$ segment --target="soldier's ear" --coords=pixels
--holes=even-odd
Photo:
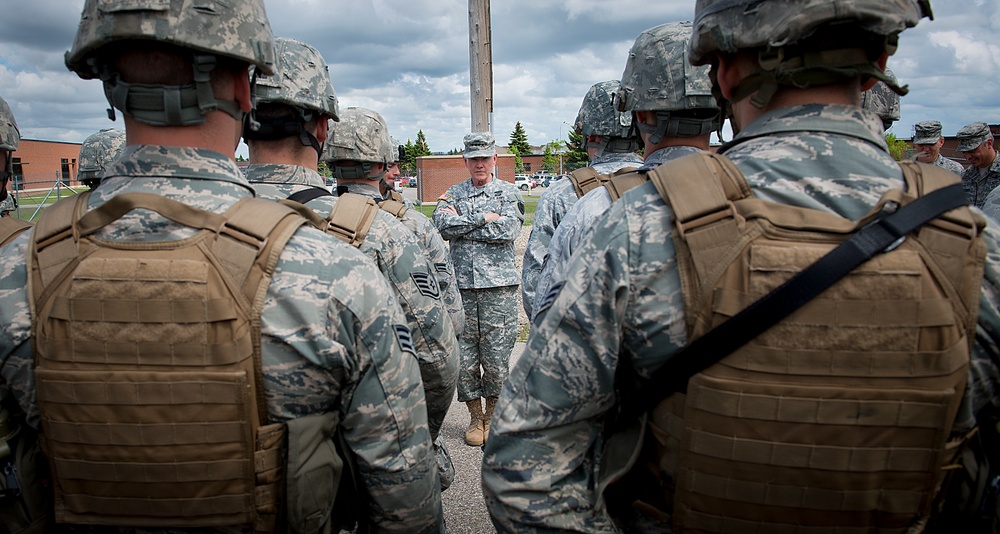
[[[248,113],[253,108],[253,102],[251,95],[249,72],[246,70],[237,70],[234,74],[234,99],[238,104],[244,113]]]

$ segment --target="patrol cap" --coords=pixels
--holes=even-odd
[[[959,142],[957,150],[960,152],[969,152],[974,150],[989,139],[994,138],[988,126],[985,122],[974,122],[965,126],[958,131],[957,136]]]
[[[942,132],[942,125],[939,121],[933,120],[921,121],[915,124],[913,142],[915,144],[935,144],[940,140]]]
[[[463,140],[464,144],[464,150],[463,155],[465,159],[474,158],[493,157],[496,153],[494,136],[488,132],[474,132],[466,135]]]
[[[7,102],[0,96],[0,150],[17,151],[20,138],[19,130],[13,113]]]

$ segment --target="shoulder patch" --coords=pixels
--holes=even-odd
[[[564,282],[560,282],[553,285],[540,303],[539,308],[536,313],[537,314],[550,308],[564,284]]]
[[[409,274],[416,284],[418,291],[423,295],[435,299],[440,299],[440,294],[439,286],[432,272],[430,273],[418,271],[414,271]]]
[[[445,201],[449,200],[452,196],[449,192],[445,192],[438,197],[438,200]]]
[[[416,357],[416,352],[410,330],[406,325],[394,325],[393,328],[397,341],[404,352],[407,352]]]

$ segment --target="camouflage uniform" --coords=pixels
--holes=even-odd
[[[548,312],[534,324],[524,357],[516,365],[504,390],[484,459],[483,478],[485,498],[498,530],[561,529],[592,532],[615,531],[591,485],[601,465],[602,429],[605,414],[614,409],[613,379],[621,351],[627,352],[639,375],[645,377],[686,344],[684,309],[675,264],[670,209],[649,182],[625,194],[598,223],[565,269],[566,282]],[[734,147],[726,152],[747,178],[757,198],[828,211],[853,219],[865,214],[887,188],[901,186],[901,172],[887,152],[878,118],[851,107],[814,105],[787,108],[762,118],[741,132]],[[978,339],[967,400],[959,421],[970,428],[974,411],[995,399],[994,386],[998,371],[989,359],[998,357],[1000,318],[996,304],[1000,298],[1000,232],[991,225],[987,232],[990,248],[979,321],[992,340]],[[785,179],[789,176],[816,176],[806,184]]]
[[[549,246],[547,258],[538,279],[532,316],[530,315],[532,322],[545,310],[553,297],[553,288],[561,285],[564,270],[572,255],[600,217],[605,214],[612,204],[612,199],[606,188],[599,187],[589,192],[571,207],[554,233]],[[687,146],[673,146],[660,149],[652,153],[640,167],[645,168],[652,168],[668,161],[697,152],[699,149]]]
[[[283,250],[261,314],[262,356],[267,410],[274,422],[336,409],[344,414],[342,426],[346,440],[360,467],[360,479],[372,500],[366,515],[379,530],[439,532],[443,529],[438,483],[427,423],[425,403],[416,361],[395,334],[394,325],[404,326],[406,320],[388,285],[367,258],[349,246],[315,228],[301,227]],[[253,191],[230,158],[204,149],[144,145],[128,147],[89,200],[91,209],[118,195],[133,192],[155,193],[219,214],[241,198],[253,196]],[[0,250],[0,391],[12,391],[34,427],[39,423],[33,391],[31,319],[25,285],[27,234]],[[195,231],[140,209],[100,231],[99,237],[110,240],[147,241],[178,240],[192,235]]]
[[[935,120],[919,121],[914,126],[914,133],[912,141],[913,146],[938,144],[941,140],[942,126],[940,122]],[[960,176],[964,173],[964,167],[955,161],[945,157],[938,152],[938,156],[932,164],[950,171]]]
[[[873,112],[882,119],[884,131],[890,129],[894,122],[900,120],[900,96],[884,82],[880,81],[862,94],[862,108]],[[885,75],[895,83],[898,81],[889,67],[885,68]]]
[[[483,494],[495,526],[503,532],[555,531],[612,532],[619,531],[596,488],[606,446],[604,425],[616,409],[615,377],[620,363],[645,380],[688,343],[685,313],[672,235],[671,210],[651,182],[627,191],[598,223],[566,267],[565,284],[546,314],[534,323],[525,352],[504,387],[491,438],[486,447],[483,463]],[[746,125],[724,152],[744,174],[754,196],[763,200],[828,212],[853,220],[865,215],[887,189],[903,186],[901,169],[889,155],[880,118],[851,105],[807,104],[772,109]],[[991,225],[984,232],[988,248],[979,319],[966,396],[956,422],[956,431],[973,428],[975,410],[996,401],[997,358],[1000,354],[1000,232]],[[761,21],[755,14],[802,23],[811,19],[787,17],[787,2],[747,2],[755,11],[735,2],[720,0],[715,4],[739,13],[732,32],[709,29],[694,33],[702,39],[718,39],[725,52],[758,46],[741,39],[788,34]],[[831,4],[837,9],[812,10],[830,16],[851,2]],[[701,62],[693,40],[689,56],[695,64]],[[766,106],[770,81],[764,83],[761,107]],[[830,0],[816,0],[815,6],[829,7]],[[916,2],[906,2],[911,12],[919,10]],[[713,0],[699,0],[696,12]],[[901,8],[902,2],[894,2],[883,9]],[[859,77],[875,65],[863,64]],[[658,528],[669,533],[670,524],[659,524]],[[862,4],[874,11],[875,0]],[[884,25],[898,32],[903,25]]]
[[[508,373],[509,358],[517,336],[517,288],[519,279],[516,266],[514,241],[518,235],[524,220],[522,196],[515,186],[494,177],[483,187],[474,186],[471,178],[450,187],[438,200],[433,219],[443,238],[448,241],[465,312],[466,325],[460,340],[461,357],[458,388],[458,401],[465,402],[482,397],[498,397]],[[484,216],[488,211],[501,215],[499,220],[487,223]],[[440,211],[447,206],[455,207],[458,216]]]
[[[598,174],[609,174],[628,166],[639,167],[643,159],[637,155],[638,143],[634,138],[629,138],[632,121],[630,114],[620,112],[615,108],[613,98],[620,86],[618,79],[594,84],[585,96],[575,121],[576,132],[584,137],[584,148],[589,148],[587,138],[592,135],[600,136],[601,140],[596,148],[591,166]],[[552,182],[539,199],[531,231],[522,262],[521,298],[523,306],[529,318],[534,316],[533,307],[536,297],[536,286],[548,254],[549,244],[555,231],[565,214],[579,198],[571,180],[563,179]]]
[[[971,204],[982,209],[988,194],[1000,185],[1000,151],[997,151],[992,162],[986,167],[984,172],[972,164],[961,173],[962,181]],[[982,144],[993,138],[988,126],[980,121],[967,125],[958,131],[957,137],[959,141],[958,152],[964,152],[973,151]]]
[[[87,137],[82,144],[79,155],[77,180],[92,189],[96,188],[105,171],[120,155],[124,149],[126,139],[124,130],[112,129],[101,130]]]
[[[987,197],[982,208],[983,212],[994,220],[1000,223],[1000,186],[991,191]]]
[[[6,212],[13,211],[17,207],[12,196],[7,189],[7,183],[10,177],[7,173],[12,173],[12,159],[9,155],[17,149],[20,138],[20,134],[13,114],[8,104],[4,99],[0,97],[0,150],[8,152],[6,168],[0,169],[0,205],[0,216],[5,216]]]

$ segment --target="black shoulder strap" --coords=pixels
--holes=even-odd
[[[636,403],[631,409],[636,413],[644,412],[672,393],[685,391],[689,378],[713,365],[785,318],[820,294],[858,266],[879,253],[892,250],[911,232],[948,211],[968,205],[963,186],[957,183],[927,193],[892,213],[877,219],[857,232],[830,252],[774,290],[706,334],[692,342],[669,360],[623,402]],[[632,411],[622,406],[622,412]]]
[[[309,188],[304,189],[290,195],[287,199],[304,204],[310,201],[323,196],[335,196],[324,188],[313,186]]]

